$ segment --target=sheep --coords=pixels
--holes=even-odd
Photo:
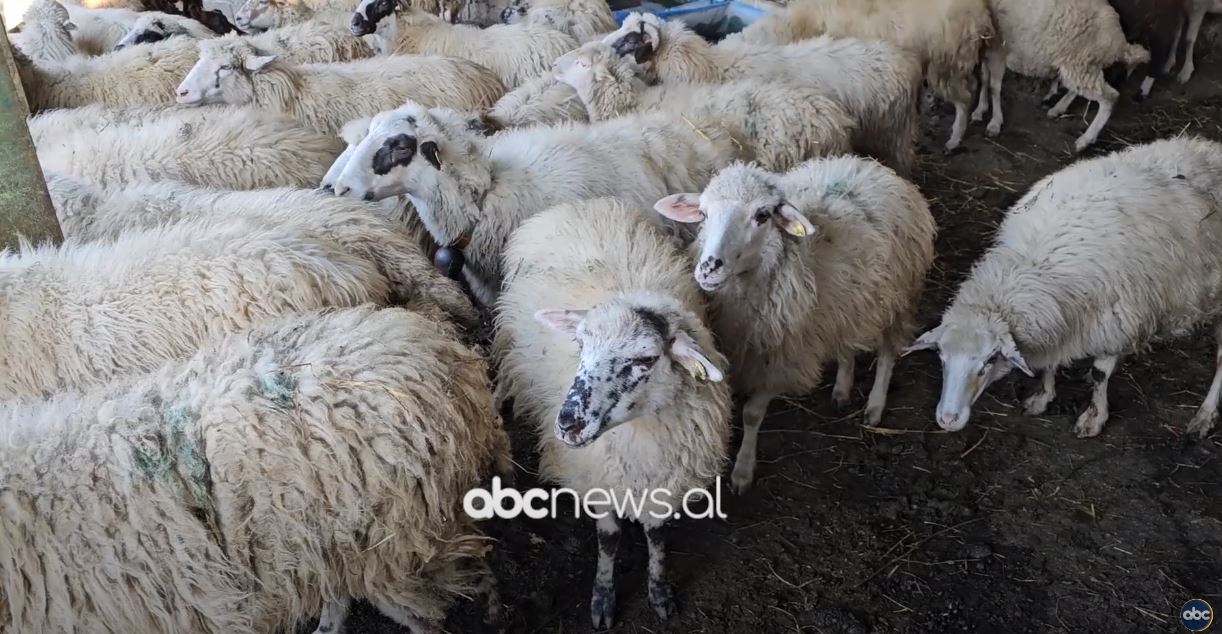
[[[207,39],[217,36],[214,32],[202,24],[192,19],[182,16],[175,16],[171,14],[147,13],[141,15],[115,45],[114,49],[121,49],[127,46],[149,43],[161,41],[173,37],[184,37],[192,39]]]
[[[1216,247],[1222,237],[1222,209],[1213,193],[1222,188],[1222,144],[1197,138],[1176,138],[1133,147],[1110,155],[1078,162],[1038,182],[1007,212],[991,249],[976,263],[937,327],[920,336],[908,350],[938,349],[943,365],[943,385],[936,416],[938,425],[952,432],[962,429],[969,420],[971,406],[986,388],[1015,368],[1031,376],[1041,371],[1040,387],[1024,403],[1026,414],[1041,415],[1055,396],[1056,368],[1085,357],[1093,357],[1091,402],[1072,427],[1079,438],[1099,435],[1109,417],[1107,384],[1121,357],[1145,348],[1154,341],[1187,333],[1198,324],[1214,322],[1219,342],[1219,369],[1204,401],[1187,428],[1203,437],[1214,427],[1222,384],[1222,275],[1222,255]]]
[[[234,19],[238,26],[249,32],[256,32],[304,22],[324,15],[327,19],[338,17],[346,21],[351,15],[354,6],[352,0],[245,0],[235,12]],[[457,11],[459,2],[452,0],[410,0],[410,4],[416,8],[434,15],[441,15],[447,11]]]
[[[177,85],[196,63],[199,43],[189,38],[172,38],[165,41],[137,47],[132,47],[95,57],[75,57],[56,64],[36,64],[15,54],[22,81],[33,109],[77,107],[95,103],[113,106],[174,103]],[[256,48],[276,54],[287,63],[315,63],[351,60],[369,56],[373,50],[361,40],[353,36],[342,26],[311,22],[247,37]],[[68,31],[56,29],[58,38],[70,38]]]
[[[42,169],[73,174],[102,188],[116,188],[139,181],[177,180],[201,186],[237,189],[253,189],[284,186],[313,187],[342,150],[337,138],[304,128],[285,116],[243,107],[214,106],[205,110],[175,110],[146,121],[72,129],[58,135],[54,129],[55,117],[44,122],[39,115],[28,120]]]
[[[493,71],[509,90],[515,88],[549,70],[554,59],[578,46],[572,37],[550,28],[527,25],[496,25],[483,29],[466,25],[452,25],[422,11],[397,5],[397,0],[362,0],[353,15],[351,29],[355,35],[375,35],[380,42],[379,48],[382,53],[437,55],[459,57],[473,61]]]
[[[487,121],[495,128],[524,127],[538,125],[551,125],[568,122],[581,123],[589,120],[584,104],[573,88],[549,75],[543,75],[526,82],[517,88],[508,92],[484,113]]]
[[[1179,0],[1109,0],[1109,4],[1117,13],[1123,30],[1129,41],[1139,44],[1149,51],[1151,59],[1141,75],[1140,91],[1134,98],[1139,101],[1148,97],[1153,87],[1156,75],[1166,74],[1175,63],[1177,44],[1186,19],[1186,12],[1183,2]]]
[[[0,430],[8,441],[0,450],[0,589],[0,613],[15,631],[254,633],[292,631],[321,610],[318,634],[339,629],[351,598],[370,600],[384,615],[416,632],[439,631],[448,606],[461,596],[483,595],[494,609],[495,582],[485,560],[491,543],[462,510],[461,497],[489,473],[508,465],[508,441],[490,401],[485,361],[429,319],[401,309],[363,308],[302,313],[210,342],[189,358],[151,373],[82,393],[63,393],[47,401],[22,401],[4,407]]]
[[[981,60],[984,49],[995,36],[993,21],[985,0],[876,0],[868,3],[857,0],[800,0],[771,12],[727,40],[759,44],[786,44],[823,35],[884,40],[913,53],[920,59],[929,85],[935,92],[954,105],[955,117],[945,150],[949,152],[958,148],[966,131],[976,86],[976,70]]]
[[[911,174],[915,160],[914,148],[922,80],[920,64],[909,55],[888,43],[847,38],[835,39],[824,37],[779,47],[733,43],[713,46],[679,21],[666,22],[651,14],[629,13],[621,29],[603,39],[619,53],[650,69],[647,79],[668,82],[722,83],[730,80],[781,81],[815,89],[838,103],[859,125],[852,143],[857,149],[879,159],[903,175]]]
[[[57,2],[46,0],[34,0],[26,9],[22,17],[22,24],[19,32],[9,34],[9,38],[17,58],[42,63],[61,62],[79,53],[71,33],[77,27],[72,23],[68,10]]]
[[[591,120],[597,121],[624,115],[640,109],[657,109],[682,115],[694,113],[714,118],[734,129],[736,135],[747,139],[758,162],[767,169],[786,170],[807,159],[823,156],[851,153],[851,135],[857,124],[838,105],[811,90],[785,84],[744,81],[721,84],[664,84],[648,88],[638,76],[635,63],[616,54],[608,43],[592,42],[556,60],[557,77],[575,89],[582,99]]]
[[[337,194],[372,200],[407,194],[437,245],[464,250],[467,281],[482,303],[490,304],[501,283],[500,256],[511,232],[527,217],[561,202],[604,196],[620,196],[632,203],[647,204],[672,190],[703,186],[717,169],[746,154],[744,144],[721,124],[694,116],[686,118],[662,113],[650,113],[587,126],[540,127],[503,132],[487,139],[469,130],[461,116],[443,109],[427,109],[411,103],[373,118],[367,135],[354,151],[334,189]]]
[[[1053,118],[1063,115],[1077,94],[1099,103],[1099,110],[1089,127],[1075,142],[1075,151],[1080,152],[1094,144],[1110,117],[1119,94],[1104,78],[1104,69],[1116,63],[1123,63],[1130,68],[1150,61],[1150,53],[1140,46],[1128,43],[1115,10],[1104,0],[989,0],[1000,34],[999,41],[986,50],[982,73],[980,102],[971,119],[981,121],[988,110],[991,98],[992,116],[986,130],[991,137],[999,134],[1004,120],[1001,107],[1001,87],[1007,69],[1036,78],[1056,78],[1068,88],[1068,94],[1047,112]]]
[[[895,359],[912,333],[914,317],[925,277],[934,256],[935,223],[924,198],[915,186],[873,160],[847,156],[809,161],[781,175],[752,165],[736,164],[722,170],[702,193],[673,194],[658,201],[654,209],[675,221],[703,224],[692,250],[695,255],[694,278],[711,296],[712,325],[730,360],[734,390],[748,396],[743,409],[743,438],[730,479],[735,491],[743,492],[753,483],[759,431],[770,402],[778,395],[806,393],[819,385],[825,364],[837,360],[838,370],[832,395],[838,406],[848,405],[852,388],[856,352],[877,351],[875,378],[864,413],[864,423],[875,427],[882,419]]]
[[[647,492],[658,496],[619,517],[614,509],[597,521],[599,553],[591,604],[592,625],[599,630],[612,626],[615,609],[614,566],[622,519],[636,520],[644,526],[649,552],[648,596],[651,607],[663,620],[676,611],[665,571],[665,525],[677,508],[678,496],[716,481],[727,459],[731,404],[723,373],[726,363],[703,322],[704,304],[680,254],[652,226],[642,210],[611,198],[561,205],[527,220],[514,234],[506,250],[507,287],[497,305],[497,328],[493,346],[503,395],[513,397],[515,414],[537,428],[542,477],[583,494],[595,488],[644,501]],[[676,505],[668,512],[658,501]]]
[[[310,235],[306,228],[262,226],[261,222],[232,220],[229,227],[206,232],[188,222],[127,233],[112,241],[45,246],[0,255],[0,301],[4,306],[0,337],[7,359],[0,371],[0,398],[35,396],[98,385],[116,377],[155,369],[166,361],[188,355],[208,337],[239,330],[272,316],[327,306],[350,306],[368,302],[387,304],[392,296],[388,279],[379,273],[375,262],[350,253],[334,240]]]
[[[187,221],[200,232],[207,234],[222,232],[228,223],[258,221],[274,226],[297,226],[311,235],[335,241],[348,252],[374,264],[391,285],[394,300],[421,312],[440,312],[464,326],[474,326],[479,318],[467,297],[457,285],[439,275],[421,247],[427,237],[416,223],[405,224],[400,211],[343,199],[310,190],[276,189],[253,191],[231,191],[199,189],[171,182],[132,185],[119,190],[102,190],[62,175],[50,174],[47,184],[65,236],[80,241],[115,240],[127,232],[147,230],[165,224]]]
[[[523,23],[546,27],[564,32],[582,44],[598,39],[619,28],[606,0],[513,0],[501,13],[501,21],[507,24]]]
[[[1184,61],[1177,79],[1180,84],[1188,82],[1194,71],[1194,54],[1195,44],[1205,17],[1209,13],[1222,13],[1222,0],[1184,0],[1187,13],[1187,23],[1181,34],[1184,41]],[[1174,65],[1175,56],[1173,55],[1164,68],[1165,72],[1170,72]],[[1172,47],[1172,51],[1177,51],[1180,43],[1180,36],[1176,36]]]
[[[228,19],[225,13],[218,8],[208,8],[203,0],[142,0],[143,9],[179,15],[195,20],[204,25],[218,35],[241,32]],[[209,0],[208,5],[213,4]]]
[[[346,122],[396,107],[408,99],[430,106],[444,106],[459,110],[478,110],[492,105],[504,92],[504,87],[491,71],[464,59],[427,56],[404,55],[334,64],[293,65],[279,62],[275,54],[268,54],[241,40],[202,41],[199,60],[177,88],[178,103],[189,105],[218,103],[249,105],[290,116],[306,127],[335,135]]]

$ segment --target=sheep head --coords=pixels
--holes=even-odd
[[[703,193],[686,193],[667,196],[656,203],[655,210],[673,220],[686,223],[702,223],[698,240],[700,247],[694,274],[696,281],[706,291],[718,291],[740,277],[768,270],[781,260],[786,239],[809,239],[819,230],[806,216],[787,200],[775,183],[775,175],[756,166],[738,163],[726,168],[715,176]]]
[[[630,57],[638,64],[644,64],[652,61],[655,54],[661,48],[662,42],[663,21],[653,14],[631,13],[626,18],[619,29],[605,36],[602,41],[608,44],[621,56]]]
[[[682,389],[690,389],[688,375],[697,380],[723,381],[724,375],[706,352],[682,325],[685,321],[673,301],[649,296],[616,298],[587,310],[543,309],[534,315],[538,321],[577,342],[580,350],[579,361],[574,378],[557,415],[554,432],[561,441],[572,447],[585,447],[615,427],[672,406]]]
[[[350,26],[351,32],[357,36],[373,35],[378,29],[379,23],[387,19],[394,19],[394,15],[399,9],[398,0],[361,0],[354,11]]]
[[[162,41],[170,37],[181,35],[190,35],[189,31],[179,23],[154,14],[142,14],[135,22],[129,30],[115,45],[116,50],[132,45]]]
[[[238,105],[250,103],[254,96],[252,75],[264,71],[277,57],[259,50],[249,43],[232,36],[200,41],[200,57],[177,88],[177,100],[179,104],[195,105],[222,103]]]
[[[611,83],[625,83],[634,84],[638,82],[639,66],[630,59],[619,56],[610,44],[600,41],[592,41],[557,58],[553,64],[553,72],[556,80],[573,87],[583,98],[588,99],[596,87]]]

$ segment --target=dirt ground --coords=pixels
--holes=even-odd
[[[1199,404],[1213,373],[1214,348],[1205,331],[1124,361],[1111,386],[1112,417],[1102,436],[1079,441],[1068,430],[1089,396],[1085,365],[1061,372],[1058,399],[1047,417],[1026,418],[1017,405],[1034,381],[1017,377],[993,386],[979,401],[967,430],[943,434],[932,422],[941,376],[935,354],[915,354],[899,364],[883,431],[867,431],[830,405],[830,385],[803,399],[774,403],[762,433],[756,487],[746,496],[724,492],[727,521],[689,521],[672,525],[669,568],[681,613],[662,624],[649,609],[645,591],[646,549],[640,529],[628,530],[619,554],[617,631],[630,633],[813,632],[820,633],[1097,631],[1111,633],[1184,631],[1175,616],[1186,599],[1203,598],[1222,609],[1222,502],[1222,433],[1195,443],[1183,437],[1184,426]],[[1072,142],[1088,123],[1080,103],[1068,117],[1049,122],[1038,100],[1046,86],[1011,80],[1006,86],[1007,125],[997,141],[984,138],[982,123],[971,127],[962,152],[945,158],[940,151],[951,121],[945,111],[923,140],[922,169],[917,179],[939,222],[938,256],[922,309],[922,325],[933,326],[957,283],[988,244],[1002,214],[1034,181],[1072,162]],[[589,601],[597,548],[592,520],[490,522],[488,529],[500,542],[494,561],[513,632],[590,632]],[[1203,58],[1189,86],[1160,83],[1151,102],[1123,104],[1090,156],[1185,132],[1222,140],[1222,67],[1214,54]],[[402,631],[365,606],[355,608],[347,632],[385,634]],[[531,433],[510,422],[520,464],[533,470]],[[466,607],[448,622],[450,632],[478,631],[474,608]],[[863,405],[871,367],[859,362],[856,405]],[[523,472],[517,486],[532,486],[535,477]]]

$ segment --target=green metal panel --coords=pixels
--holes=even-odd
[[[4,71],[0,75],[0,247],[15,248],[21,235],[33,243],[62,242],[62,232],[49,197],[26,122],[29,111],[26,99],[6,36],[0,42],[0,64]],[[0,16],[0,34],[7,32]]]

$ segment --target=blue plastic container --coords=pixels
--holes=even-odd
[[[753,23],[766,12],[763,8],[738,0],[697,0],[669,8],[664,8],[646,1],[638,6],[614,11],[613,15],[618,23],[622,23],[628,14],[634,12],[643,12],[652,13],[665,20],[676,19],[683,21],[694,30],[708,38],[712,32],[722,36],[741,30],[742,26]]]

